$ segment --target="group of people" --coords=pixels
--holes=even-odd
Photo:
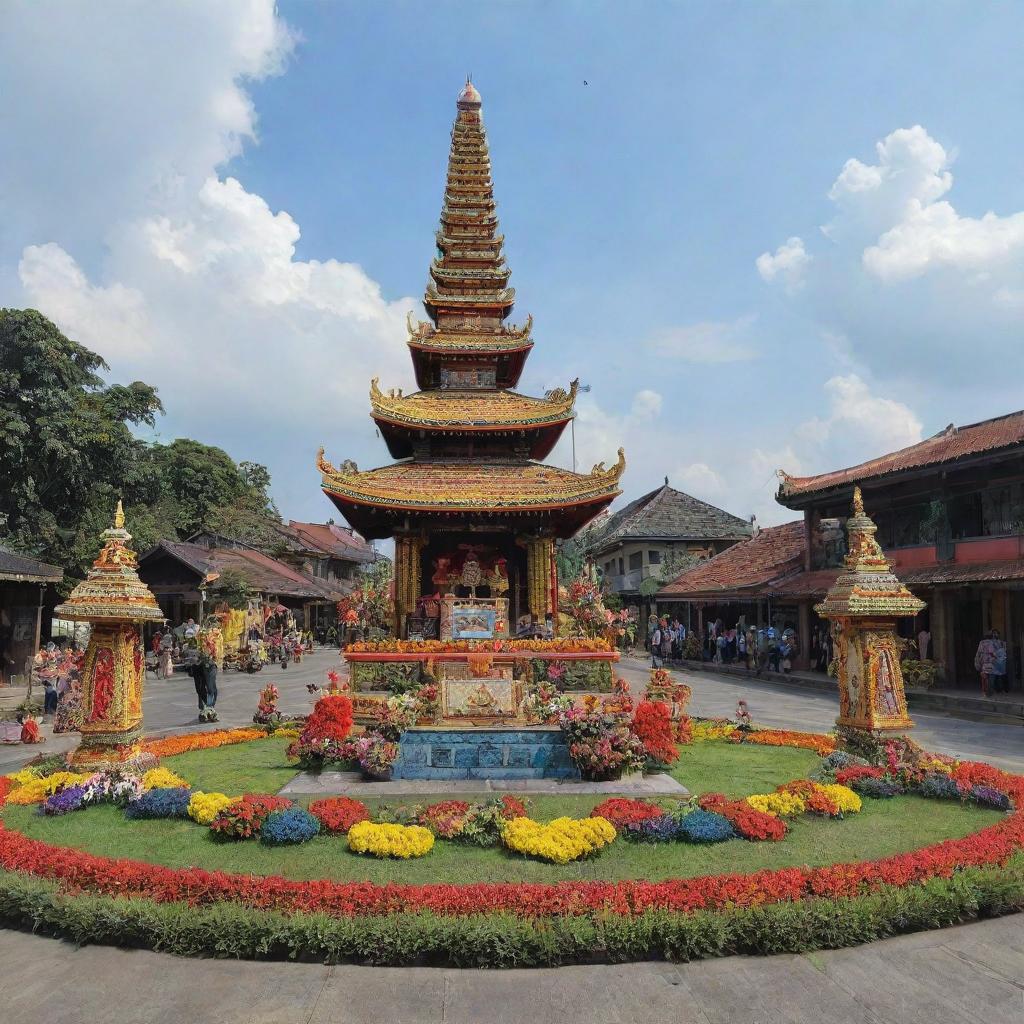
[[[979,643],[975,657],[975,668],[980,673],[982,694],[987,696],[991,693],[1009,693],[1009,679],[1007,671],[1007,646],[1001,638],[999,630],[993,629],[988,632]]]
[[[789,623],[780,629],[774,626],[761,627],[740,622],[728,628],[720,618],[706,624],[706,631],[699,644],[701,660],[719,664],[745,664],[748,670],[760,675],[764,670],[789,672],[800,647],[795,629]],[[649,625],[649,644],[653,668],[661,667],[667,660],[683,658],[685,652],[688,630],[677,618],[671,619],[652,616]]]

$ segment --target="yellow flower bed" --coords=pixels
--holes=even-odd
[[[145,772],[142,778],[142,787],[145,792],[155,788],[171,788],[188,787],[190,783],[166,768],[158,767]]]
[[[821,785],[817,787],[838,805],[840,811],[843,815],[861,811],[862,803],[860,796],[847,786],[839,784],[832,784],[828,785]]]
[[[729,723],[722,723],[703,721],[692,721],[692,738],[694,742],[714,740],[726,738],[736,731],[736,725]]]
[[[362,821],[352,826],[347,835],[349,848],[355,853],[372,855],[379,858],[390,857],[406,859],[423,856],[431,850],[434,844],[434,836],[429,830],[420,826],[406,826],[395,824],[379,824],[368,821]]]
[[[36,779],[40,778],[34,770],[30,768],[25,768],[7,776],[12,782],[13,787],[21,786]]]
[[[31,778],[10,792],[7,798],[7,802],[13,805],[29,805],[42,802],[45,798],[66,787],[87,781],[92,775],[66,772],[57,772],[42,778]]]
[[[529,818],[514,818],[503,827],[502,836],[505,845],[516,852],[538,857],[551,862],[563,864],[582,858],[601,849],[613,841],[617,834],[613,825],[605,818],[595,817],[580,819],[561,817],[545,825]]]
[[[219,792],[206,793],[201,791],[195,791],[191,796],[188,807],[188,816],[201,825],[209,825],[220,810],[236,801],[237,797],[231,797]]]
[[[780,817],[790,817],[805,812],[805,801],[795,794],[784,792],[776,792],[768,794],[757,794],[746,797],[746,801],[757,810]]]

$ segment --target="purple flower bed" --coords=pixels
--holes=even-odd
[[[84,805],[90,787],[87,783],[67,787],[48,797],[40,807],[40,813],[49,816],[61,815],[81,809]]]

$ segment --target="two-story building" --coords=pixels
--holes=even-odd
[[[670,566],[710,558],[734,544],[751,536],[751,523],[670,486],[666,477],[664,485],[641,496],[610,516],[588,541],[587,555],[600,570],[609,590],[643,614],[653,594],[671,571]]]
[[[877,537],[901,580],[928,604],[924,612],[902,628],[906,636],[920,639],[928,654],[941,664],[945,685],[972,689],[980,686],[973,659],[979,642],[990,629],[998,629],[1007,643],[1010,684],[1018,692],[1022,687],[1022,652],[1024,648],[1024,411],[961,427],[952,426],[919,443],[850,468],[808,477],[795,477],[781,471],[777,501],[804,517],[804,563],[802,571],[775,585],[776,597],[800,606],[805,621],[810,621],[810,605],[822,597],[836,575],[844,553],[844,527],[855,485],[861,486],[866,510],[879,527]]]

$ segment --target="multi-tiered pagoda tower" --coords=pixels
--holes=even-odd
[[[419,391],[408,395],[371,384],[372,414],[396,463],[362,472],[350,460],[336,468],[319,455],[324,490],[352,525],[368,538],[395,537],[396,628],[407,631],[409,618],[439,602],[421,600],[436,594],[499,609],[494,635],[508,635],[509,625],[528,616],[541,624],[558,603],[553,541],[572,535],[614,500],[625,464],[621,449],[616,464],[583,474],[541,464],[573,417],[577,382],[534,399],[514,391],[532,346],[531,317],[519,328],[505,323],[515,302],[498,223],[479,91],[468,81],[457,100],[442,213],[424,304],[430,322],[409,325],[409,346]]]

